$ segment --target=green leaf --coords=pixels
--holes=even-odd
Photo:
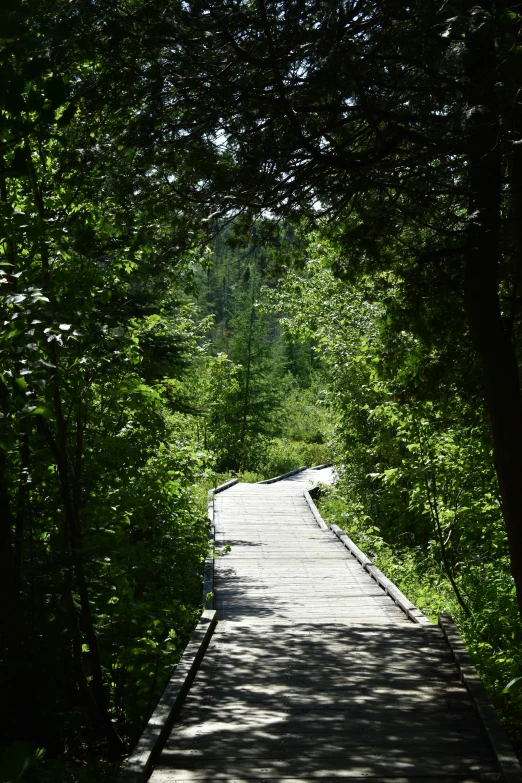
[[[52,411],[46,406],[39,406],[32,411],[33,415],[39,415],[45,418],[50,418],[52,415]]]
[[[25,394],[28,385],[27,384],[24,377],[23,376],[15,379],[15,384],[18,390]]]
[[[22,781],[22,777],[26,770],[44,757],[45,751],[42,747],[32,750],[28,744],[18,741],[10,745],[3,751],[0,763],[0,781],[3,783],[17,783]]]
[[[522,683],[522,675],[511,680],[506,686],[501,693],[505,694],[510,693],[510,692],[514,687],[520,683]]]

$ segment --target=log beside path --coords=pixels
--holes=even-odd
[[[439,627],[430,623],[339,529],[331,530],[322,521],[308,493],[319,481],[332,482],[332,469],[324,466],[303,470],[266,484],[235,484],[214,495],[211,508],[217,555],[213,568],[213,609],[203,614],[218,621],[181,708],[176,706],[161,729],[161,742],[150,740],[150,754],[130,768],[128,779],[158,783],[263,783],[307,783],[313,781],[385,783],[427,783],[436,779],[451,783],[522,782],[520,767],[450,618],[443,616]],[[141,739],[142,755],[148,741]]]

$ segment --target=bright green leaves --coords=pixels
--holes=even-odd
[[[26,772],[30,770],[41,762],[45,755],[45,750],[42,748],[32,749],[28,744],[21,742],[16,742],[3,749],[0,764],[0,778],[3,783],[22,783]]]
[[[512,690],[519,689],[522,685],[522,677],[515,677],[509,682],[503,690],[502,693],[505,694],[511,693]]]
[[[27,382],[24,377],[18,377],[20,378],[15,378],[14,381],[15,388],[20,394],[24,395],[27,390],[28,386]]]
[[[210,463],[208,454],[200,448],[192,414],[196,403],[189,371],[200,354],[207,325],[184,293],[194,289],[195,244],[201,242],[192,222],[166,194],[169,188],[153,172],[154,144],[137,155],[135,138],[125,138],[133,111],[106,112],[107,95],[92,86],[100,75],[99,64],[77,53],[76,24],[83,24],[82,10],[63,4],[16,4],[0,10],[0,35],[11,32],[3,41],[0,70],[3,111],[0,210],[0,395],[1,493],[9,507],[1,509],[14,542],[16,518],[16,561],[3,594],[16,611],[15,644],[7,646],[14,669],[31,666],[15,654],[22,648],[36,665],[35,675],[51,685],[38,706],[37,726],[46,725],[46,714],[53,713],[53,738],[58,754],[64,736],[80,752],[96,733],[73,686],[78,664],[85,667],[89,682],[94,652],[81,621],[81,647],[72,645],[70,619],[63,606],[64,574],[70,573],[68,524],[78,524],[71,593],[74,606],[79,606],[78,575],[83,567],[110,713],[126,736],[136,736],[191,632],[201,600],[201,563],[207,550],[207,521],[196,509],[193,488]],[[25,730],[23,716],[3,702],[14,736]],[[81,649],[80,661],[72,662],[72,649]]]
[[[518,678],[522,669],[520,650],[522,636],[490,440],[480,395],[480,382],[473,373],[465,335],[457,323],[441,324],[438,304],[425,305],[421,288],[415,298],[399,274],[362,275],[356,283],[340,282],[328,269],[337,264],[335,247],[311,238],[309,263],[301,273],[291,275],[273,296],[286,314],[285,324],[291,333],[306,338],[313,331],[319,341],[327,370],[327,396],[336,426],[334,440],[341,477],[338,487],[323,494],[322,509],[325,518],[340,525],[418,607],[435,619],[438,612],[449,612],[457,617],[477,665],[509,720],[517,721],[522,709]],[[469,611],[468,616],[458,600],[450,575]],[[510,679],[514,684],[501,696]],[[342,256],[338,264],[350,261]]]

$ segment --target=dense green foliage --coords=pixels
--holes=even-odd
[[[202,563],[207,553],[206,489],[234,474],[253,481],[335,456],[340,484],[321,498],[325,515],[342,526],[425,613],[452,612],[514,737],[521,723],[522,489],[522,406],[518,368],[522,355],[520,278],[522,273],[522,136],[520,7],[501,0],[400,5],[387,0],[259,2],[149,2],[5,0],[0,12],[0,675],[3,759],[0,780],[86,781],[108,779],[145,722],[201,611]]]
[[[214,324],[209,334],[212,350],[206,368],[207,374],[205,432],[205,444],[215,453],[218,471],[253,471],[267,478],[301,465],[321,464],[328,459],[327,443],[329,426],[320,403],[321,362],[316,353],[312,336],[304,343],[287,339],[282,330],[276,313],[271,312],[268,300],[275,283],[280,255],[291,249],[291,239],[279,236],[278,241],[270,236],[261,241],[258,235],[262,229],[255,226],[236,248],[238,241],[233,232],[224,229],[213,243],[213,263],[202,284],[200,306],[214,316]]]
[[[206,519],[197,507],[193,487],[209,465],[209,456],[201,449],[194,421],[190,378],[207,326],[193,302],[195,258],[186,237],[191,223],[171,204],[165,210],[151,203],[152,184],[135,160],[130,171],[128,151],[104,143],[103,117],[82,90],[89,77],[60,71],[57,18],[41,13],[37,24],[25,4],[3,7],[2,76],[4,99],[2,114],[2,175],[0,196],[2,259],[0,414],[1,702],[2,744],[18,740],[45,747],[48,757],[62,756],[81,767],[90,756],[116,755],[137,737],[196,620],[201,598],[201,565],[207,550]],[[50,762],[43,767],[60,780],[68,774]],[[13,764],[23,761],[23,746],[13,746]]]
[[[245,251],[202,249],[196,223],[173,201],[158,205],[153,158],[137,161],[125,144],[117,145],[113,136],[126,130],[129,117],[111,125],[80,80],[73,102],[74,80],[49,60],[44,14],[40,35],[19,49],[32,20],[19,13],[17,37],[4,47],[4,83],[11,85],[3,118],[4,169],[1,194],[2,228],[1,429],[0,443],[2,724],[8,728],[1,741],[8,746],[5,765],[23,765],[31,756],[23,742],[44,747],[49,761],[40,762],[40,774],[59,779],[102,775],[91,756],[118,755],[137,738],[196,620],[201,602],[202,563],[207,551],[206,512],[198,485],[209,486],[209,470],[255,470],[270,475],[310,456],[296,445],[292,454],[274,439],[284,434],[291,391],[297,416],[299,380],[293,380],[277,321],[256,307],[265,268],[254,261],[230,276],[230,303],[221,303],[217,277]],[[299,368],[294,356],[295,375],[306,388],[310,368]],[[35,702],[31,722],[27,721],[26,703]],[[306,431],[290,435],[306,441]]]
[[[466,343],[473,377],[478,378],[488,417],[513,575],[522,612],[522,396],[519,381],[522,248],[522,106],[519,89],[522,60],[520,5],[499,0],[476,3],[454,0],[436,5],[417,0],[405,6],[390,0],[351,0],[347,3],[309,0],[243,2],[198,0],[191,3],[167,3],[162,18],[151,18],[148,2],[135,2],[132,13],[98,4],[98,20],[110,18],[107,36],[116,24],[120,42],[154,34],[154,67],[136,67],[121,55],[155,105],[148,103],[156,121],[148,136],[164,154],[164,176],[176,178],[172,161],[184,154],[184,177],[177,187],[189,204],[205,210],[211,219],[247,211],[291,219],[306,218],[310,226],[325,216],[342,247],[335,274],[353,279],[400,270],[400,310],[418,304],[417,321],[433,334],[438,321],[450,361],[457,358],[447,337],[454,335],[458,350]]]
[[[336,280],[330,269],[338,263],[338,248],[317,236],[311,240],[309,262],[301,274],[288,277],[273,296],[286,315],[283,321],[294,339],[314,333],[323,353],[330,410],[335,424],[333,450],[340,479],[334,490],[324,490],[319,503],[326,520],[339,524],[419,608],[435,621],[438,613],[448,612],[456,618],[477,664],[514,737],[521,741],[522,700],[517,682],[504,694],[507,685],[522,674],[521,642],[522,633],[492,454],[491,440],[479,386],[470,383],[463,362],[448,364],[444,349],[414,322],[407,323],[401,303],[402,281],[397,274],[367,277],[352,284]]]

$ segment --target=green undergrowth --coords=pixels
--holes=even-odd
[[[400,543],[392,544],[383,538],[378,528],[364,513],[362,508],[349,502],[337,488],[322,487],[316,503],[327,524],[335,523],[347,533],[354,542],[432,622],[436,623],[438,614],[446,613],[453,617],[520,758],[522,749],[522,677],[522,661],[521,650],[522,632],[514,588],[507,557],[494,562],[485,560],[470,563],[459,578],[459,587],[467,601],[471,614],[467,616],[457,601],[450,582],[443,569],[435,547],[410,547]]]
[[[209,491],[235,478],[244,483],[255,483],[264,479],[263,474],[245,471],[241,472],[227,471],[218,473],[214,472],[209,473],[204,479],[199,482],[195,488],[198,509],[199,513],[207,515],[208,495]]]
[[[282,438],[276,438],[268,448],[262,468],[264,478],[271,478],[301,466],[311,467],[315,465],[323,464],[329,461],[329,451],[327,446],[323,443],[299,441]]]
[[[117,783],[121,768],[119,762],[110,762],[105,759],[88,759],[81,763],[77,761],[71,762],[63,758],[55,759],[35,758],[35,752],[23,743],[17,743],[6,750],[7,762],[0,767],[2,776],[4,768],[10,770],[11,765],[15,776],[14,778],[8,770],[9,777],[0,777],[1,783],[51,783]]]
[[[205,513],[208,500],[208,492],[212,489],[235,478],[244,483],[256,483],[282,474],[302,466],[313,467],[313,466],[330,462],[330,453],[328,447],[321,443],[309,443],[302,441],[295,441],[283,438],[275,438],[267,449],[262,463],[257,471],[241,471],[209,472],[197,485],[195,489],[197,498],[198,509],[199,513]]]

